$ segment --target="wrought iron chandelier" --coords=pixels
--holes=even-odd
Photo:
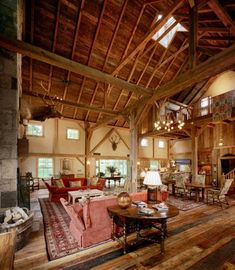
[[[168,132],[172,131],[177,128],[181,130],[185,124],[184,119],[184,115],[182,111],[182,110],[177,111],[173,111],[167,110],[166,105],[165,103],[159,110],[158,114],[157,119],[154,123],[154,128],[159,131],[160,130],[164,130]]]

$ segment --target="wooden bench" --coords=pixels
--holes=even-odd
[[[14,259],[15,248],[16,242],[16,232],[15,230],[13,231],[4,233],[0,233],[0,269],[3,270],[9,270],[13,269]]]

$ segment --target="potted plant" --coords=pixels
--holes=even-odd
[[[116,167],[113,166],[110,166],[106,167],[106,168],[111,175],[112,177],[115,172],[116,170]]]

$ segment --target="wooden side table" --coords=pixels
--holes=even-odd
[[[107,208],[109,214],[112,219],[113,224],[112,229],[112,239],[118,241],[123,247],[123,251],[125,255],[128,247],[127,237],[128,233],[130,227],[134,228],[136,232],[136,243],[140,239],[148,240],[155,243],[160,243],[161,253],[164,253],[165,249],[164,245],[164,241],[167,235],[167,222],[168,218],[171,218],[179,214],[179,211],[177,207],[168,204],[168,209],[164,215],[157,210],[154,209],[154,213],[151,215],[145,215],[140,212],[140,208],[134,207],[136,206],[131,206],[126,209],[122,209],[117,205],[111,206]],[[148,228],[155,228],[160,234],[158,240],[154,240],[146,236],[141,236],[141,230]],[[116,231],[116,225],[123,228],[123,235],[118,234]],[[148,208],[152,208],[152,204],[148,204]]]

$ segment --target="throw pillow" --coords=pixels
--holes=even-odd
[[[81,187],[81,181],[69,181],[69,186],[72,187]]]
[[[98,180],[98,179],[99,178],[95,177],[91,179],[90,180],[90,185],[94,185],[95,186],[97,184]]]
[[[64,188],[65,187],[62,179],[59,179],[54,181],[54,185],[59,188]]]

